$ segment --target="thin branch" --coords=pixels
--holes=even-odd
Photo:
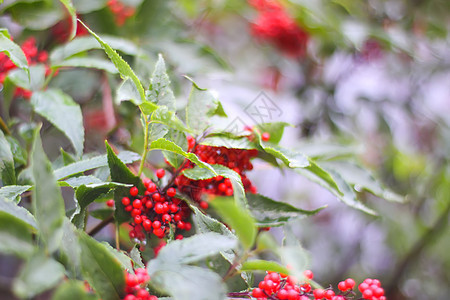
[[[101,230],[114,220],[113,215],[112,215],[110,216],[99,223],[93,228],[88,232],[87,231],[88,235],[92,236],[99,232]]]

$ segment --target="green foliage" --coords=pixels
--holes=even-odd
[[[28,63],[26,58],[21,48],[16,44],[10,40],[9,32],[5,31],[1,31],[3,32],[0,32],[0,51],[6,54],[11,60],[15,65],[22,69],[27,70],[28,70]]]
[[[2,181],[4,185],[14,185],[16,182],[16,180],[13,157],[10,146],[3,133],[0,130],[0,172]]]

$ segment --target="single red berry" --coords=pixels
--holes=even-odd
[[[192,226],[189,222],[185,222],[185,228],[183,228],[187,231],[190,231]]]
[[[130,195],[134,197],[138,195],[139,192],[137,187],[133,187],[131,188],[130,189]]]
[[[147,191],[151,193],[155,192],[157,189],[157,187],[155,183],[151,182],[150,182],[147,187]]]
[[[373,293],[371,289],[366,289],[362,294],[363,298],[366,299],[371,299],[373,297]]]
[[[288,298],[286,299],[290,300],[294,300],[298,299],[298,295],[299,295],[298,291],[295,290],[295,289],[292,289],[288,290]]]
[[[133,207],[137,209],[141,208],[142,207],[142,203],[141,200],[137,199],[136,198],[133,202]]]
[[[377,279],[373,279],[371,283],[371,285],[375,285],[379,287],[381,287],[381,282]]]
[[[176,191],[175,188],[172,187],[168,189],[167,192],[167,196],[172,197],[174,197],[176,195]]]
[[[163,204],[159,203],[156,203],[154,207],[154,211],[158,214],[160,214],[164,213],[164,208]]]
[[[143,226],[146,231],[150,231],[152,228],[152,222],[149,220],[147,219],[142,222]]]
[[[324,295],[326,299],[331,300],[333,296],[334,297],[335,296],[335,292],[332,290],[326,290],[325,293],[325,295]]]
[[[160,228],[156,228],[158,229],[154,229],[153,232],[157,237],[162,238],[164,235],[164,229]]]
[[[252,290],[252,296],[256,298],[260,298],[265,297],[265,295],[262,289],[258,288],[256,288]]]
[[[114,200],[113,199],[109,199],[111,200],[106,201],[106,205],[109,207],[114,207]]]
[[[161,178],[165,176],[165,170],[163,169],[158,169],[156,172],[156,176],[161,179]]]
[[[184,238],[183,235],[179,234],[174,238],[177,240],[182,240]]]
[[[126,206],[130,204],[130,199],[127,197],[123,197],[122,199],[122,203],[125,207]]]
[[[172,204],[169,205],[169,208],[170,212],[174,213],[178,212],[178,207],[177,205],[172,203]]]
[[[162,219],[164,223],[169,223],[171,220],[171,216],[168,214],[164,214],[162,217]]]
[[[161,222],[157,220],[155,220],[154,222],[153,220],[152,227],[155,229],[157,229],[161,227]]]
[[[287,290],[283,289],[281,290],[279,290],[277,294],[278,299],[282,300],[287,299],[288,299],[288,294],[289,294]]]
[[[269,141],[270,139],[270,134],[267,132],[263,132],[265,133],[262,133],[261,137],[263,141]]]
[[[181,229],[181,230],[185,228],[185,223],[182,221],[178,221],[177,224],[177,228]]]
[[[162,202],[164,201],[161,201],[162,199],[161,195],[159,193],[155,193],[152,195],[152,199],[157,202],[161,202],[160,201]]]
[[[338,288],[340,291],[344,291],[348,290],[348,288],[345,281],[342,281],[338,283]]]
[[[369,285],[368,284],[363,282],[364,283],[361,283],[358,287],[359,291],[362,293],[369,288]]]
[[[375,297],[380,297],[384,295],[384,289],[380,287],[378,287],[374,290],[372,290]]]
[[[313,272],[310,270],[305,270],[303,274],[304,274],[304,275],[307,279],[312,280],[314,275],[313,276]]]
[[[140,224],[142,221],[142,217],[140,215],[136,215],[134,218],[134,222],[137,224]]]
[[[128,296],[127,294],[123,300],[137,300],[137,299],[134,295],[130,294]]]
[[[322,299],[324,297],[325,293],[326,292],[322,289],[315,289],[313,292],[313,294],[316,300],[317,299]]]
[[[150,200],[148,200],[145,204],[146,208],[150,208],[149,209],[153,207],[153,202]]]
[[[132,205],[128,205],[125,207],[125,211],[130,212],[131,212],[133,208]]]
[[[356,283],[355,282],[352,278],[349,278],[345,280],[345,283],[348,289],[353,289]]]
[[[208,202],[204,201],[201,201],[200,203],[200,207],[205,210],[208,209],[209,205]]]

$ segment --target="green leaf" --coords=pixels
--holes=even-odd
[[[181,264],[190,264],[224,251],[234,248],[237,244],[235,239],[219,234],[211,232],[208,233],[200,234],[181,240],[174,240],[161,249],[156,259],[160,263]]]
[[[62,62],[52,66],[52,67],[56,68],[65,67],[76,67],[91,68],[101,70],[103,70],[112,74],[117,74],[118,72],[115,66],[111,62],[104,59],[93,57],[73,57],[75,58],[70,58],[63,61]]]
[[[220,197],[216,197],[210,203],[222,218],[226,224],[228,224],[235,232],[245,249],[249,249],[253,246],[256,236],[257,232],[254,220],[251,216],[249,212],[245,208],[238,204],[230,198]]]
[[[23,221],[28,224],[33,228],[37,228],[37,224],[35,219],[31,213],[26,209],[22,207],[19,206],[11,200],[0,197],[0,211],[3,212],[7,213]]]
[[[142,183],[139,177],[133,174],[120,159],[116,155],[107,142],[105,142],[107,151],[107,157],[112,181],[120,183],[131,184],[138,187],[140,191],[144,190]],[[114,193],[115,207],[116,205],[115,214],[115,218],[117,222],[122,223],[130,219],[129,213],[125,211],[125,208],[121,201],[122,198],[129,195],[129,188],[125,187],[117,187]]]
[[[81,269],[81,257],[80,259],[81,251],[81,247],[78,238],[78,233],[76,227],[70,222],[68,218],[64,218],[63,227],[63,233],[61,245],[62,262],[66,267],[67,272],[74,278],[80,275],[79,273]]]
[[[102,244],[80,231],[79,238],[82,253],[81,260],[82,273],[89,283],[99,295],[103,299],[114,300],[118,300],[122,299],[125,289],[125,276],[120,263],[116,257]]]
[[[347,161],[329,161],[327,162],[322,162],[322,166],[328,169],[331,169],[335,171],[340,174],[345,181],[353,186],[356,191],[366,190],[379,197],[385,199],[389,201],[395,202],[404,203],[405,199],[399,195],[395,193],[383,186],[381,182],[374,177],[369,170],[365,169],[358,165],[354,163]]]
[[[65,282],[58,286],[51,299],[54,300],[93,300],[98,299],[94,294],[87,294],[84,282],[75,280],[71,280]]]
[[[73,177],[69,178],[64,181],[59,182],[61,186],[69,186],[75,188],[80,187],[78,186],[85,185],[98,184],[105,183],[96,177],[91,175],[86,176],[82,175],[83,176]]]
[[[71,0],[60,0],[60,1],[66,8],[70,15],[72,24],[71,28],[71,32],[69,38],[69,40],[71,40],[75,37],[77,29],[77,19],[76,10]]]
[[[122,250],[118,250],[114,248],[109,244],[106,242],[102,242],[102,243],[108,251],[116,257],[116,258],[120,263],[123,270],[129,270],[129,271],[133,270],[132,262],[130,257],[123,252]]]
[[[16,178],[14,165],[14,161],[10,146],[2,131],[0,129],[0,171],[1,179],[4,185],[12,185],[16,184]]]
[[[176,111],[175,97],[171,88],[170,87],[170,81],[169,77],[166,72],[165,62],[161,54],[159,54],[157,63],[156,63],[154,71],[152,75],[151,82],[149,87],[148,100],[158,105],[167,107],[169,111]]]
[[[253,271],[257,270],[264,271],[271,271],[280,273],[285,274],[289,274],[289,270],[285,267],[276,262],[272,261],[258,260],[251,260],[247,261],[242,264],[241,271]]]
[[[62,197],[61,192],[54,177],[51,165],[43,149],[39,130],[36,130],[31,159],[32,171],[35,186],[32,199],[33,209],[39,230],[40,236],[48,248],[50,252],[56,251],[60,244],[63,232],[62,229],[63,220],[65,216],[65,210],[64,201]]]
[[[36,3],[32,3],[25,5],[18,5],[13,7],[8,10],[11,14],[14,20],[21,25],[29,29],[34,30],[44,30],[54,25],[65,17],[65,12],[62,6],[58,5],[49,5],[44,1],[34,2],[36,1],[30,1]]]
[[[163,150],[175,153],[183,156],[200,167],[211,171],[216,176],[217,176],[216,172],[214,170],[210,165],[199,160],[197,156],[195,154],[186,152],[179,146],[172,142],[164,138],[160,138],[150,143],[150,150]]]
[[[16,66],[22,69],[27,70],[28,70],[28,62],[26,57],[21,48],[16,44],[12,41],[10,40],[8,32],[4,32],[0,32],[0,52],[1,52],[5,53]]]
[[[184,151],[187,151],[188,146],[187,144],[186,135],[181,131],[173,129],[170,129],[169,131],[164,137],[168,140],[176,144],[181,147]],[[172,166],[176,169],[178,169],[182,165],[185,160],[185,158],[177,154],[176,153],[163,151],[163,154],[166,159],[170,164]]]
[[[134,103],[136,103],[140,101],[140,96],[138,91],[131,79],[127,79],[122,81],[122,82],[117,89],[116,94],[116,102],[119,106],[122,101],[130,101]],[[155,109],[155,105],[146,102],[141,104],[141,108],[144,112],[144,113],[148,112],[147,109],[151,111]]]
[[[146,101],[145,92],[139,79],[131,68],[125,60],[123,60],[121,56],[112,48],[96,34],[91,30],[83,23],[80,21],[81,24],[95,37],[102,47],[107,55],[116,67],[120,74],[122,79],[130,78],[135,85],[140,95],[140,101],[134,104],[138,105]]]
[[[139,250],[135,245],[130,252],[130,256],[136,266],[140,268],[145,268],[145,266],[142,260],[141,254]]]
[[[260,132],[261,134],[265,132],[269,133],[270,134],[270,138],[268,142],[272,143],[273,144],[278,144],[280,141],[282,137],[284,132],[284,128],[288,126],[292,126],[291,124],[284,122],[276,122],[272,123],[264,123],[256,125],[256,127]]]
[[[78,156],[81,156],[83,151],[84,137],[83,117],[79,105],[68,95],[59,90],[53,89],[49,89],[45,91],[34,92],[31,98],[31,103],[35,111],[39,114],[44,117],[67,136],[71,142]]]
[[[31,189],[32,186],[28,185],[18,186],[20,185],[11,185],[9,186],[5,186],[1,188],[0,189],[0,198],[6,198],[14,200],[17,203],[19,203],[21,199],[20,196],[23,193]]]
[[[259,194],[248,194],[247,196],[248,206],[249,210],[254,218],[257,226],[268,227],[281,226],[293,218],[297,218],[309,216],[317,214],[317,213],[327,206],[324,206],[314,210],[307,210],[299,209],[290,205],[286,203],[275,201],[267,197],[263,196]]]
[[[64,275],[64,267],[52,258],[48,257],[42,252],[37,252],[32,256],[22,268],[18,277],[14,280],[13,287],[14,293],[21,298],[30,298],[47,290],[57,285],[62,279]]]
[[[103,220],[111,216],[114,212],[114,210],[109,208],[105,208],[103,209],[99,209],[93,210],[89,212],[89,215],[97,219]]]
[[[235,149],[255,149],[257,148],[254,142],[250,141],[247,137],[241,137],[233,138],[225,135],[221,135],[217,134],[217,135],[207,137],[200,142],[200,144],[205,145],[217,147],[223,147]]]
[[[264,151],[281,160],[290,168],[304,168],[310,166],[310,163],[305,155],[301,153],[292,151],[279,146],[266,143],[261,143],[262,147]]]
[[[24,258],[28,257],[32,254],[34,250],[34,246],[32,242],[32,236],[31,232],[30,227],[26,222],[0,210],[0,253],[9,254],[13,254]]]
[[[159,123],[178,130],[186,132],[189,132],[189,130],[180,119],[176,116],[175,112],[171,111],[170,112],[166,106],[160,106],[151,113],[151,118],[150,118],[152,123]],[[146,111],[143,112],[146,113]]]
[[[44,84],[45,80],[45,75],[46,69],[43,64],[39,64],[30,66],[28,70],[17,69],[11,70],[8,74],[8,79],[17,86],[27,90],[37,91],[41,90]]]
[[[202,134],[206,128],[208,128],[211,123],[211,117],[215,115],[226,116],[220,103],[213,94],[209,91],[205,89],[199,88],[197,84],[187,77],[193,83],[192,88],[188,99],[188,103],[186,107],[186,121],[189,128],[192,129],[195,134]]]
[[[343,195],[338,185],[331,174],[319,166],[316,162],[311,159],[309,159],[310,166],[309,164],[309,166],[305,168],[305,172],[309,172],[313,174],[323,182],[324,184],[323,186],[327,187],[331,190],[335,192],[339,195]]]
[[[83,172],[89,170],[98,168],[103,167],[108,165],[107,155],[100,155],[73,163],[55,170],[54,172],[55,176],[58,180],[65,178],[69,176]],[[134,152],[128,151],[122,151],[116,156],[125,164],[131,163],[140,159],[140,155]]]
[[[87,13],[88,13],[101,9],[106,6],[107,0],[99,0],[95,1],[89,0],[73,0],[73,3],[78,13],[82,14]]]

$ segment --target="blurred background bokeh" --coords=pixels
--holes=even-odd
[[[72,0],[81,19],[100,35],[111,39],[146,85],[159,52],[164,56],[180,106],[186,102],[190,83],[182,75],[188,75],[217,94],[230,118],[251,126],[258,122],[286,121],[295,126],[286,130],[282,143],[332,166],[334,157],[349,157],[371,170],[387,189],[401,196],[405,203],[386,202],[355,187],[355,192],[380,216],[376,217],[342,204],[331,193],[294,172],[278,172],[260,161],[249,176],[262,194],[304,208],[328,207],[316,216],[296,221],[293,230],[310,253],[315,279],[322,284],[336,284],[344,278],[379,278],[386,288],[388,299],[448,299],[450,291],[450,231],[448,224],[450,204],[450,47],[448,31],[450,27],[450,2],[443,0],[366,0],[303,0],[281,1],[257,0],[172,0]],[[105,137],[126,149],[140,149],[140,127],[133,108],[124,101],[119,108],[120,94],[114,92],[120,82],[119,77],[99,69],[63,68],[50,84],[69,93],[82,107],[86,134],[85,153],[103,152]],[[67,40],[70,22],[63,6],[52,0],[18,1],[4,0],[0,7],[0,27],[6,27],[19,44],[35,36],[37,49],[49,52],[51,62],[57,61]],[[49,125],[44,134],[46,151],[56,159],[60,146],[70,150],[70,142]],[[266,108],[256,121],[248,111],[262,97],[277,107],[273,114]],[[13,101],[9,110],[18,124],[27,108],[27,101]],[[12,269],[4,258],[0,265],[0,284],[7,290]],[[100,49],[89,52],[90,57],[105,58]],[[79,29],[77,39],[88,38],[86,30]],[[25,136],[29,130],[23,123],[18,131]],[[278,239],[282,233],[274,227],[270,232]],[[351,168],[346,171],[356,177],[361,175]]]

